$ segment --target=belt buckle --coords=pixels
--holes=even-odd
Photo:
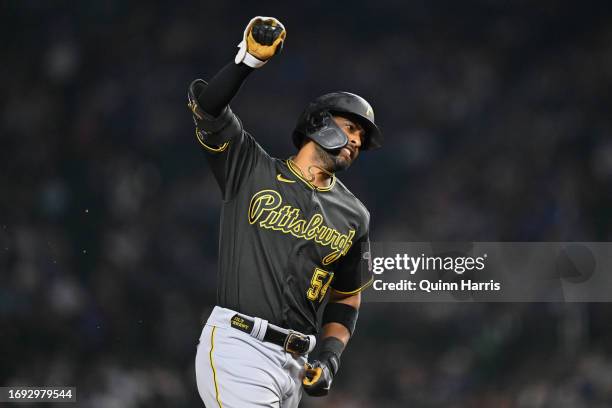
[[[307,353],[310,343],[310,338],[304,334],[290,330],[285,340],[284,347],[284,351],[294,354],[302,355]]]

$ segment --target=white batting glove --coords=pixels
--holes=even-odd
[[[239,64],[242,62],[253,68],[258,68],[262,66],[275,55],[281,53],[286,35],[286,30],[284,26],[278,19],[271,17],[258,16],[251,19],[244,32],[242,41],[238,45],[239,50],[235,58],[235,63]]]

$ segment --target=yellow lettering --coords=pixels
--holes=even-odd
[[[249,207],[248,218],[250,224],[254,224],[261,217],[264,212],[274,210],[279,207],[282,201],[281,197],[279,193],[273,190],[262,190],[254,195],[251,200]]]
[[[306,228],[306,230],[304,236],[307,240],[312,240],[318,231],[319,227],[323,222],[323,217],[319,214],[315,214],[310,220]]]
[[[289,226],[290,232],[295,236],[301,238],[303,237],[303,229],[307,221],[303,220],[296,220]]]
[[[273,228],[275,224],[279,218],[280,214],[278,211],[271,211],[264,220],[259,223],[260,226],[264,228]]]
[[[349,230],[348,234],[342,234],[335,229],[325,225],[322,214],[314,214],[310,219],[300,218],[300,210],[289,205],[282,206],[282,198],[276,190],[262,190],[253,195],[250,202],[248,212],[248,219],[250,224],[255,224],[258,220],[261,228],[276,230],[296,237],[314,241],[321,246],[328,246],[334,251],[323,258],[323,264],[327,265],[347,254],[352,244],[352,239],[355,234],[355,230]],[[240,325],[244,322],[234,320],[235,325]]]

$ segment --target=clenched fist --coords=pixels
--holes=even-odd
[[[334,374],[333,369],[330,364],[316,360],[315,362],[305,364],[305,375],[302,382],[303,389],[309,396],[324,396],[328,394],[332,383]]]
[[[286,37],[286,30],[282,23],[277,19],[273,17],[267,17],[259,16],[251,19],[244,32],[242,41],[238,44],[239,50],[235,58],[235,63],[238,64],[242,62],[251,67],[258,68],[262,66],[271,58],[282,50],[284,41]]]

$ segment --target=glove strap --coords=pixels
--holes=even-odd
[[[239,50],[234,60],[235,64],[240,64],[241,62],[248,66],[252,68],[260,68],[268,62],[266,61],[262,61],[256,58],[247,52],[246,40],[242,40],[238,45]]]

